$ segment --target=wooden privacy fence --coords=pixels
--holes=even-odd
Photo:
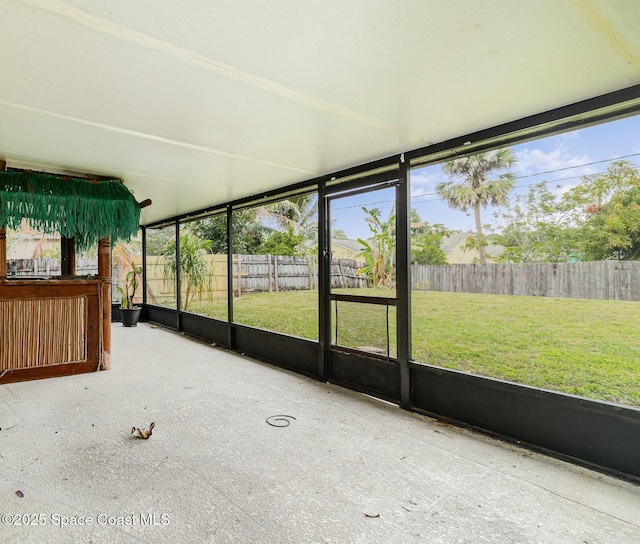
[[[640,261],[598,261],[577,263],[503,263],[438,265],[412,265],[412,286],[414,290],[570,298],[640,301]],[[316,257],[298,257],[267,255],[237,255],[233,256],[233,289],[237,296],[252,292],[275,292],[318,288],[318,266]],[[331,265],[331,287],[336,288],[367,288],[367,279],[357,273],[364,263],[351,259],[333,259]],[[17,276],[60,275],[60,262],[56,259],[8,259],[8,274]],[[147,262],[147,283],[157,302],[176,296],[174,288],[162,280],[163,258],[149,256]],[[227,289],[227,255],[206,255],[214,295],[224,296]],[[97,260],[93,258],[78,258],[76,270],[77,275],[97,275]],[[116,284],[118,280],[119,271],[115,267],[112,274]],[[138,256],[133,259],[140,266],[142,258]],[[113,300],[120,300],[114,289]],[[140,301],[143,293],[139,290]]]
[[[331,274],[331,286],[334,288],[364,288],[369,287],[368,280],[363,276],[356,272],[363,267],[365,263],[357,260],[343,258],[341,259],[332,259]]]
[[[234,290],[238,296],[250,292],[277,292],[287,290],[313,289],[317,288],[317,265],[312,258],[306,257],[279,256],[271,255],[247,255],[235,254],[233,258],[233,282]]]
[[[7,274],[11,277],[19,277],[23,278],[28,277],[51,276],[61,276],[61,264],[60,259],[54,258],[39,258],[37,259],[8,259],[7,264]],[[98,275],[98,265],[96,257],[78,257],[76,260],[76,275],[81,276]],[[114,284],[112,290],[112,301],[120,303],[120,295],[114,285],[123,283],[118,267],[112,267],[112,276]],[[142,294],[140,289],[135,300],[137,302],[142,302]],[[141,263],[141,258],[138,258],[139,264]]]
[[[61,274],[61,263],[59,259],[51,258],[41,258],[37,259],[9,259],[7,262],[7,271],[9,276],[53,276]],[[97,258],[76,258],[76,275],[98,275],[98,269]]]
[[[234,254],[233,259],[233,268],[232,272],[234,293],[238,296],[249,293],[318,289],[318,265],[317,258],[312,256],[287,256]],[[161,303],[175,298],[175,291],[172,285],[163,280],[164,261],[162,257],[150,256],[147,259],[147,274],[146,283],[153,303]],[[366,278],[356,273],[365,263],[351,259],[333,259],[331,283],[333,288],[355,288],[368,286]],[[202,296],[225,296],[227,291],[227,255],[207,255],[203,257],[207,264],[210,276],[211,293]],[[196,300],[202,298],[196,294]]]
[[[238,296],[250,292],[275,292],[293,290],[309,290],[318,288],[318,267],[317,258],[305,256],[301,257],[266,255],[233,255],[233,262],[234,290]],[[362,263],[351,259],[333,259],[331,279],[332,287],[367,287],[367,279],[356,273],[362,267]]]
[[[420,265],[412,265],[412,288],[418,290],[528,296],[614,300],[640,301],[640,261],[597,261],[593,262],[548,263],[504,263],[437,265],[430,266]]]

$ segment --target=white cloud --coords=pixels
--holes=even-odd
[[[591,174],[597,172],[596,165],[585,165],[594,161],[587,155],[569,155],[561,145],[548,153],[538,148],[531,149],[527,148],[521,151],[516,152],[517,162],[514,168],[514,171],[518,177],[540,174],[545,179],[550,180],[552,179],[557,180],[578,177]],[[544,172],[549,172],[546,174],[541,174]]]
[[[415,197],[432,194],[435,194],[435,188],[437,184],[448,179],[443,174],[436,171],[429,171],[424,169],[420,170],[412,171],[411,176],[411,196]]]

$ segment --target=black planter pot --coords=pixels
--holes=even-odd
[[[122,326],[126,327],[136,327],[141,313],[141,307],[135,307],[130,309],[126,309],[120,308]]]

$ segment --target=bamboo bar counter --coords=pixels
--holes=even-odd
[[[104,301],[103,287],[106,283],[110,287],[110,278],[96,279],[61,277],[58,279],[25,279],[3,278],[0,284],[0,383],[4,383],[87,372],[98,370],[108,362],[110,347],[104,345],[103,315],[106,302],[110,310],[110,300]]]
[[[128,239],[137,233],[140,216],[140,206],[120,180],[98,180],[19,170],[6,171],[4,163],[0,159],[0,384],[4,383],[110,369],[111,363],[111,240]],[[17,229],[25,218],[35,230],[48,233],[57,232],[61,237],[61,262],[62,276],[47,278],[7,277],[6,227]],[[75,276],[76,244],[85,250],[98,242],[98,276]]]

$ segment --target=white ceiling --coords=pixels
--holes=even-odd
[[[153,205],[143,211],[145,224],[286,185],[434,143],[640,83],[640,3],[636,0],[483,0],[322,0],[222,0],[0,0],[0,156],[11,166],[121,177],[139,200],[153,198]]]

